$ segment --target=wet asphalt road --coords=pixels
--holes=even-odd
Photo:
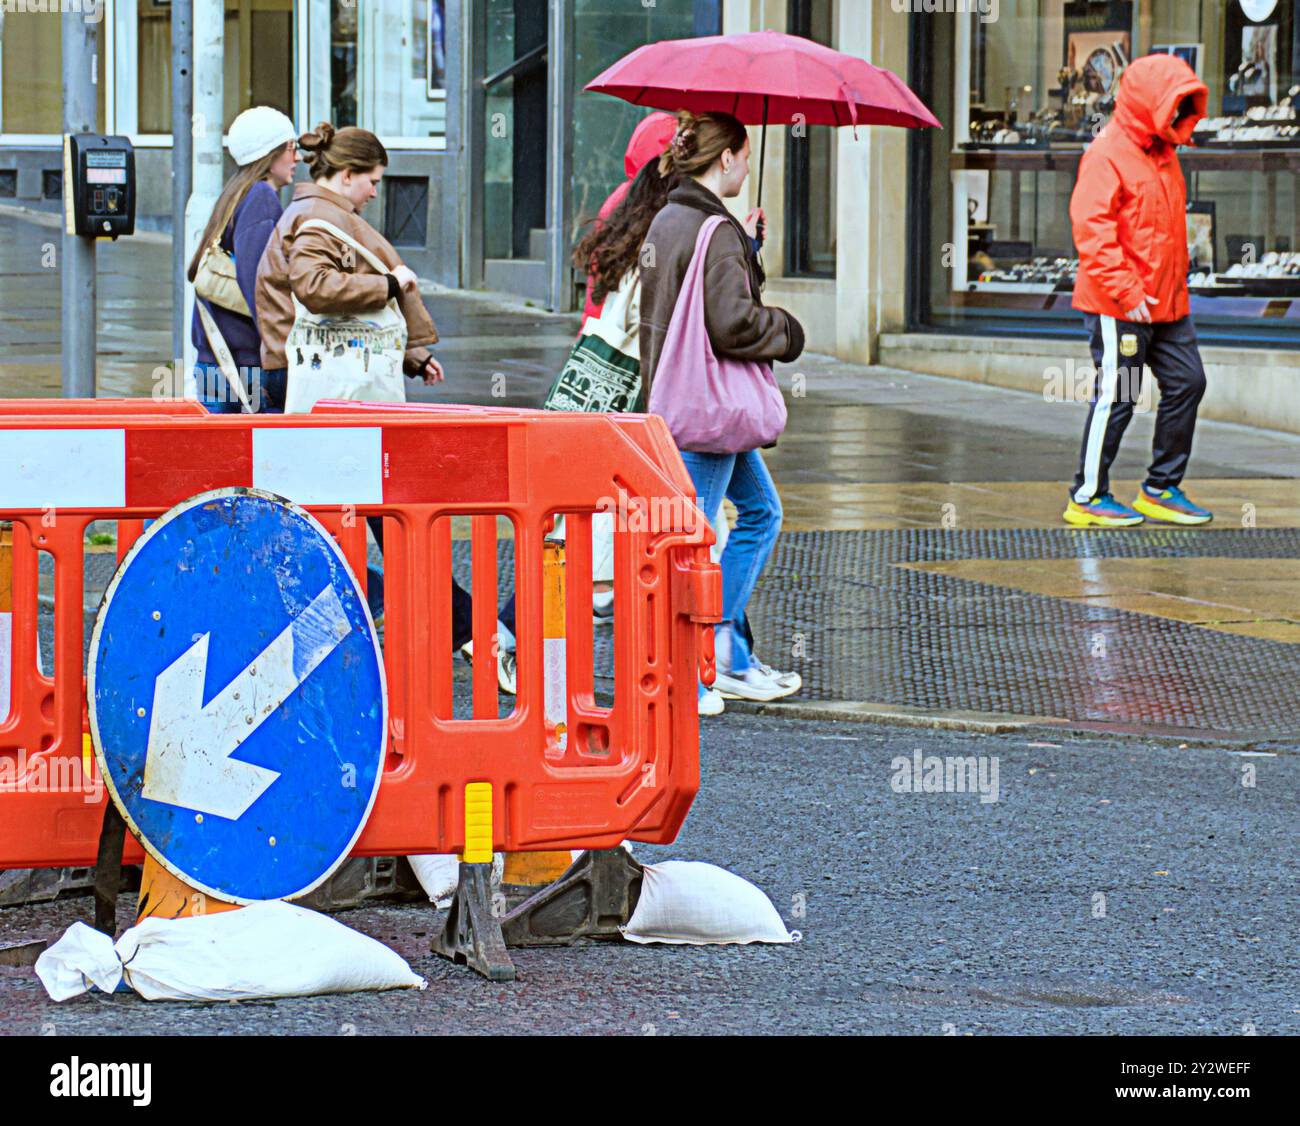
[[[702,790],[677,845],[636,850],[645,861],[674,857],[712,861],[762,886],[803,941],[788,947],[696,948],[610,944],[515,952],[519,981],[496,986],[428,954],[428,938],[441,916],[423,906],[380,906],[344,913],[342,921],[395,947],[430,984],[427,991],[211,1005],[144,1002],[130,995],[91,995],[55,1006],[29,970],[0,968],[0,1034],[240,1033],[403,1034],[484,1032],[645,1034],[704,1033],[964,1033],[1237,1034],[1250,1024],[1262,1035],[1300,1032],[1300,914],[1294,909],[1300,756],[1248,757],[1215,748],[1069,739],[1046,734],[974,735],[730,715],[705,724]],[[928,754],[997,756],[1000,801],[985,804],[969,793],[895,793],[890,760],[920,748]],[[0,911],[0,943],[58,935],[72,920],[89,916],[89,899]],[[1246,766],[1254,768],[1254,787],[1242,786]]]

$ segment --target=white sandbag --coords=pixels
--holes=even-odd
[[[393,950],[325,915],[283,901],[254,903],[240,910],[178,919],[151,918],[123,933],[113,948],[126,983],[146,1000],[237,1000],[407,988],[425,988],[426,984]],[[105,987],[91,972],[102,974],[105,960],[102,944],[80,935],[67,952],[83,959],[61,957],[43,970],[39,959],[36,971],[54,1000],[66,999],[74,969],[83,975],[82,993],[92,983]],[[54,954],[81,924],[77,924],[41,958]]]
[[[75,922],[59,940],[40,954],[35,964],[35,972],[53,1000],[62,1001],[87,992],[93,985],[108,993],[116,990],[122,979],[122,965],[110,937],[80,922]]]
[[[422,888],[432,903],[441,910],[449,907],[458,884],[460,857],[456,854],[433,854],[429,855],[412,855],[407,858]]]
[[[429,854],[407,856],[419,883],[431,902],[439,909],[445,909],[451,905],[459,880],[460,855],[456,854]],[[500,887],[504,868],[504,853],[493,853],[492,887]]]
[[[625,938],[636,943],[705,944],[791,943],[795,941],[767,896],[750,882],[715,865],[699,862],[671,861],[645,865],[640,899],[628,925],[619,928]]]

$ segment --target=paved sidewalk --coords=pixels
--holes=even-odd
[[[778,373],[790,401],[790,429],[768,459],[786,507],[785,531],[751,610],[761,654],[769,663],[800,669],[806,683],[802,699],[771,708],[789,714],[834,714],[996,730],[1031,721],[1118,732],[1137,729],[1179,737],[1294,744],[1300,680],[1300,438],[1220,423],[1201,424],[1187,488],[1217,513],[1209,529],[1072,530],[1059,522],[1087,408],[991,387],[811,356]],[[576,331],[577,319],[429,288],[425,297],[445,339],[437,350],[449,372],[445,386],[415,392],[419,400],[538,406]],[[101,248],[101,394],[146,394],[169,349],[166,239],[146,237]],[[0,211],[0,395],[58,394],[58,272],[40,267],[41,246],[53,237],[49,229]],[[1126,500],[1137,488],[1150,447],[1153,417],[1137,415],[1115,468],[1115,493]],[[91,571],[92,584],[106,583],[111,559]]]

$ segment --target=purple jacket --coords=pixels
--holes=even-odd
[[[277,193],[267,182],[259,181],[253,185],[235,211],[222,236],[221,246],[234,256],[239,287],[254,315],[253,319],[208,303],[208,307],[238,366],[257,369],[261,363],[261,343],[256,321],[256,278],[259,263],[283,210]],[[197,349],[197,358],[200,363],[215,365],[216,359],[209,344],[196,307],[192,321],[192,339]]]

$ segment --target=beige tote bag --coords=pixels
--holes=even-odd
[[[318,400],[331,399],[378,402],[404,402],[407,398],[403,366],[408,336],[406,321],[397,300],[391,300],[371,314],[313,314],[293,296],[295,319],[284,346],[288,363],[286,413],[308,413]],[[355,250],[380,273],[389,274],[390,268],[374,254],[335,225],[323,219],[309,219],[299,227],[299,231],[311,228],[327,231]]]

